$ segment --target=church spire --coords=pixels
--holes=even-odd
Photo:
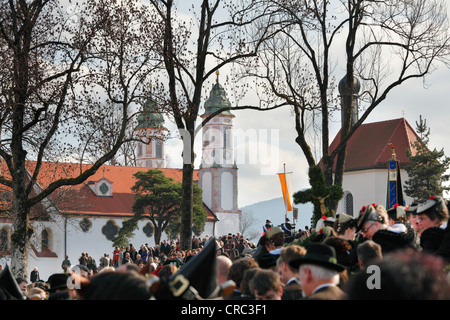
[[[158,109],[155,101],[152,96],[152,84],[149,84],[150,92],[149,97],[142,107],[142,111],[137,118],[138,124],[136,128],[137,136],[145,141],[149,141],[147,143],[141,142],[137,142],[137,166],[142,167],[164,167],[164,131],[167,130],[164,126],[164,118],[162,114]]]
[[[218,70],[216,72],[216,83],[212,87],[209,97],[204,104],[205,112],[201,117],[205,117],[215,112],[220,109],[225,108],[231,108],[231,103],[228,99],[225,91],[223,87],[219,81],[219,76],[220,74]],[[235,116],[228,110],[220,113],[220,115],[231,116]]]
[[[164,123],[164,117],[158,109],[155,101],[152,96],[152,84],[149,85],[150,90],[150,94],[148,99],[143,105],[143,109],[141,113],[137,117],[138,124],[137,128],[159,128],[163,127]]]

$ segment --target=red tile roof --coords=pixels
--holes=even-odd
[[[130,189],[136,182],[134,174],[139,171],[146,171],[152,168],[140,167],[132,167],[104,165],[94,174],[83,183],[75,186],[67,187],[62,187],[58,192],[54,192],[51,197],[62,212],[70,214],[77,214],[103,216],[128,217],[133,216],[132,207],[134,200],[134,194]],[[70,178],[79,175],[80,171],[80,165],[75,163],[61,163],[43,162],[38,179],[38,182],[41,188],[45,188],[53,181],[63,178]],[[88,185],[101,179],[105,179],[112,183],[113,194],[108,197],[95,195],[95,194]],[[182,169],[159,168],[167,176],[178,182],[182,182]],[[205,206],[208,216],[208,220],[216,222],[217,218],[211,210]],[[27,166],[31,173],[36,162],[28,162]],[[194,170],[194,184],[198,179],[198,170]],[[91,166],[89,165],[82,165],[81,170],[85,171]],[[61,196],[65,189],[70,189],[66,196]],[[55,199],[58,197],[63,198],[62,202]]]
[[[349,140],[347,146],[347,156],[345,166],[345,171],[361,170],[373,168],[386,168],[388,160],[392,158],[392,150],[388,143],[392,143],[395,149],[397,159],[402,167],[409,165],[412,162],[407,158],[406,150],[408,149],[414,154],[415,152],[410,145],[417,140],[418,135],[404,118],[392,120],[363,124],[358,128]],[[340,131],[331,144],[329,149],[331,153],[336,148],[340,140]]]

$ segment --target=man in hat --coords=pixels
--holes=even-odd
[[[268,230],[272,228],[272,224],[270,220],[271,219],[267,219],[265,225],[263,227],[263,236],[265,235]]]
[[[68,288],[68,282],[71,275],[68,273],[56,273],[51,275],[48,279],[49,289],[49,295],[48,300],[72,300],[72,296],[76,297],[75,296],[71,289]]]
[[[281,225],[286,237],[293,237],[293,234],[292,230],[293,228],[291,224],[290,223],[290,219],[288,218],[286,218],[284,223]]]
[[[338,286],[340,279],[339,272],[343,271],[345,267],[337,262],[336,255],[334,248],[328,245],[320,243],[312,243],[303,257],[292,260],[289,264],[294,268],[299,268],[299,280],[302,286],[303,294],[306,299],[317,300],[344,300],[346,296],[345,292],[341,289]]]

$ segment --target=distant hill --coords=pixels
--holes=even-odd
[[[258,238],[262,233],[262,227],[265,223],[266,219],[270,219],[270,220],[274,226],[279,226],[284,222],[285,214],[285,207],[283,197],[270,200],[264,201],[249,205],[240,208],[243,212],[246,211],[252,212],[253,216],[257,221],[250,229],[258,234]],[[313,203],[309,203],[305,204],[298,204],[293,206],[298,208],[298,220],[294,222],[292,212],[288,212],[288,217],[291,223],[292,224],[296,223],[295,230],[302,229],[306,226],[310,227],[313,210]],[[256,238],[251,240],[257,240]]]

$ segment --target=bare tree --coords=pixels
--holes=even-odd
[[[145,70],[138,69],[128,78],[116,73],[113,78],[108,78],[108,71],[112,70],[115,53],[119,55],[124,47],[117,46],[110,50],[100,50],[106,25],[113,33],[117,22],[106,5],[103,9],[90,3],[86,7],[80,6],[80,14],[75,20],[57,0],[45,0],[23,1],[0,2],[0,156],[8,169],[0,173],[0,183],[12,193],[11,206],[13,224],[11,268],[15,276],[26,276],[29,243],[33,230],[30,223],[30,209],[62,187],[81,184],[105,163],[113,158],[124,142],[131,138],[125,135],[134,112],[132,103],[143,89],[137,85],[131,90],[131,78],[145,82]],[[102,137],[106,135],[114,137],[112,145],[97,156],[90,167],[78,175],[55,180],[41,190],[35,187],[44,161],[60,161],[69,159],[92,137]],[[120,117],[113,126],[107,120],[114,110],[112,102],[120,111]],[[134,7],[116,7],[115,17],[122,17]],[[95,99],[104,95],[109,103],[101,105]],[[107,90],[102,90],[98,83],[107,85]],[[83,127],[83,131],[76,130]]]
[[[241,217],[240,227],[240,231],[242,235],[246,238],[254,239],[261,235],[257,232],[253,230],[253,232],[251,229],[254,225],[258,223],[258,219],[254,215],[253,211],[249,210],[243,210]]]
[[[390,92],[410,79],[423,78],[432,72],[440,62],[447,62],[449,45],[448,22],[444,3],[439,0],[428,1],[420,0],[370,1],[365,0],[329,1],[318,0],[304,1],[282,0],[264,1],[267,14],[272,14],[276,11],[279,18],[278,32],[261,46],[259,55],[263,68],[249,74],[261,80],[261,86],[272,92],[274,101],[281,100],[292,105],[297,133],[296,141],[302,150],[310,167],[318,163],[313,147],[317,137],[315,130],[320,131],[321,148],[320,152],[327,185],[342,185],[346,154],[346,145],[351,136],[375,108],[385,100]],[[329,123],[335,111],[341,110],[342,104],[340,142],[334,150],[330,150]],[[359,118],[355,118],[351,108],[359,100]],[[336,91],[339,78],[342,92]],[[330,209],[336,209],[337,202],[330,204]]]
[[[130,150],[134,150],[136,141],[148,143],[153,139],[145,132],[137,136],[135,129],[137,125],[136,114],[141,112],[142,107],[150,97],[151,77],[157,73],[161,60],[157,50],[158,32],[154,32],[160,28],[155,20],[149,7],[138,0],[127,1],[121,0],[106,1],[102,0],[88,3],[84,11],[89,12],[89,16],[104,22],[100,24],[93,39],[89,44],[87,56],[86,73],[80,83],[83,87],[89,88],[94,84],[101,90],[91,91],[85,90],[83,98],[87,100],[98,110],[104,110],[95,124],[96,130],[86,130],[82,126],[78,132],[81,140],[86,142],[83,152],[88,159],[92,158],[91,163],[103,152],[112,148],[116,143],[116,135],[113,133],[118,131],[121,124],[125,118],[127,123],[125,138],[119,150],[109,162],[113,165],[126,162],[134,155]],[[158,111],[163,112],[162,105]],[[104,92],[103,96],[97,93]],[[122,112],[127,109],[127,113]]]
[[[193,197],[194,147],[194,138],[200,127],[196,127],[201,103],[207,81],[219,69],[233,63],[242,63],[255,56],[261,40],[267,35],[268,25],[260,31],[257,40],[245,38],[245,28],[262,16],[260,12],[254,10],[254,1],[241,1],[238,7],[237,2],[220,0],[210,1],[204,0],[199,2],[198,8],[194,5],[189,9],[193,20],[188,21],[180,16],[173,0],[164,1],[150,0],[150,4],[158,13],[159,19],[163,27],[161,36],[162,42],[161,53],[167,75],[168,101],[169,109],[183,141],[183,187],[181,229],[180,242],[183,249],[191,248],[193,206],[192,201]],[[213,116],[225,110],[219,110],[201,123],[205,124]]]

